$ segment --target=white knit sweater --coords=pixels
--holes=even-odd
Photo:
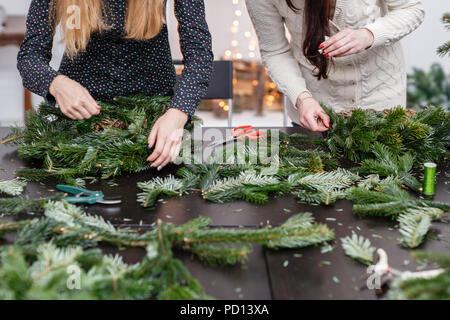
[[[301,10],[296,14],[287,5],[285,0],[246,0],[249,13],[258,35],[263,63],[267,68],[269,74],[280,90],[288,96],[291,103],[288,112],[293,121],[298,122],[298,112],[294,106],[299,94],[308,89],[316,100],[323,102],[337,111],[353,107],[370,108],[378,110],[406,104],[406,73],[402,47],[398,41],[416,29],[424,20],[424,9],[420,0],[337,0],[335,14],[331,24],[331,32],[334,34],[346,28],[356,29],[367,28],[374,34],[375,41],[372,47],[358,54],[333,59],[328,79],[319,81],[313,75],[313,67],[303,54],[302,46],[305,32],[304,21],[304,0],[293,0],[294,5]],[[285,25],[290,35],[290,42],[287,35]]]

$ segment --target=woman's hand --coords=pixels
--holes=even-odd
[[[183,137],[183,130],[188,118],[187,114],[177,109],[171,108],[162,116],[158,119],[153,127],[148,139],[149,148],[155,147],[153,152],[146,160],[152,162],[151,167],[155,167],[159,169],[165,166],[170,162],[173,162],[177,157],[180,151]]]
[[[54,96],[59,107],[62,113],[71,119],[76,120],[88,119],[100,113],[100,107],[87,90],[77,82],[65,76],[61,75],[56,77],[50,85],[49,92]]]
[[[369,29],[364,28],[358,30],[346,29],[338,33],[322,43],[319,47],[319,49],[323,50],[322,53],[325,57],[342,57],[350,55],[359,53],[365,50],[373,45],[374,41],[374,36]]]
[[[301,126],[314,132],[323,132],[327,131],[330,127],[330,119],[329,117],[318,102],[310,96],[302,99],[301,96],[297,99],[297,106],[299,113],[300,124]]]

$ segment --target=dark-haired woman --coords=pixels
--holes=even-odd
[[[318,132],[326,131],[330,126],[329,118],[321,107],[319,101],[324,103],[338,111],[358,107],[380,110],[406,104],[406,74],[403,53],[399,40],[413,31],[423,22],[424,10],[420,0],[245,0],[259,39],[262,58],[269,74],[282,92],[286,94],[292,104],[288,110],[291,119],[305,128]]]

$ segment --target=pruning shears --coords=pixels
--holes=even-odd
[[[56,188],[58,190],[71,195],[64,198],[67,202],[74,204],[95,204],[97,203],[109,205],[114,205],[122,203],[120,197],[112,197],[108,199],[105,199],[105,195],[100,191],[93,191],[77,187],[66,185],[57,185]]]
[[[211,144],[209,147],[214,148],[220,146],[225,145],[231,142],[235,142],[239,140],[237,139],[241,139],[258,140],[267,137],[266,131],[264,130],[258,130],[256,131],[254,127],[250,125],[246,125],[244,126],[236,127],[232,129],[232,137],[228,139]]]

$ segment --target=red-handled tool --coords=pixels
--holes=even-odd
[[[217,142],[210,145],[211,146],[208,146],[213,148],[221,145],[225,145],[231,142],[235,142],[239,139],[260,140],[258,139],[266,138],[267,136],[267,131],[265,130],[257,130],[256,132],[254,127],[250,125],[243,125],[245,126],[236,127],[232,129],[232,137],[226,140]]]

